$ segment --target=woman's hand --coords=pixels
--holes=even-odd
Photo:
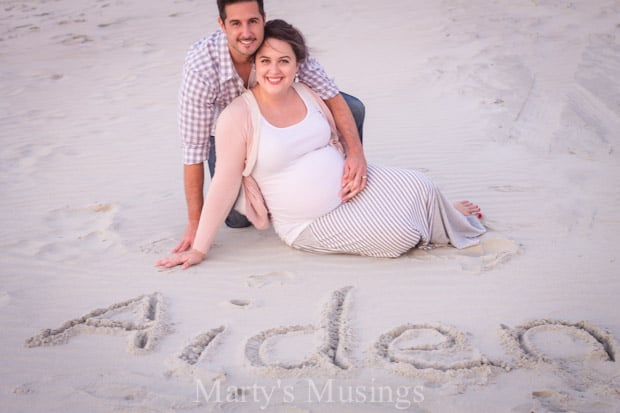
[[[189,250],[184,252],[177,253],[171,256],[162,259],[156,262],[156,267],[167,268],[171,268],[181,264],[183,270],[188,268],[193,265],[199,264],[205,258],[205,254],[199,251],[194,249]]]

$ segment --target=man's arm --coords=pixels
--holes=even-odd
[[[324,101],[328,106],[334,118],[338,130],[344,142],[346,151],[346,160],[342,183],[342,190],[341,194],[344,202],[348,201],[364,189],[366,183],[367,165],[358,131],[355,122],[354,118],[345,100],[340,93],[331,98]]]
[[[180,252],[188,250],[192,246],[197,229],[204,198],[204,185],[205,181],[204,162],[209,158],[209,137],[211,133],[211,127],[214,121],[214,109],[215,93],[208,80],[208,76],[194,70],[188,64],[189,54],[184,69],[184,74],[179,93],[179,110],[178,114],[179,130],[184,145],[184,189],[187,206],[187,215],[188,219],[185,231],[179,244],[174,248],[172,252]]]
[[[182,240],[173,251],[174,253],[186,251],[192,246],[196,233],[204,200],[203,198],[204,184],[204,163],[184,165],[184,185],[186,201],[187,205],[188,221]]]

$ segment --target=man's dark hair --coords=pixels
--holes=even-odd
[[[275,19],[267,22],[264,29],[264,39],[265,41],[271,38],[283,41],[290,44],[295,54],[296,60],[300,63],[306,59],[308,52],[304,37],[303,36],[300,31],[290,24],[283,20],[279,19]]]
[[[265,14],[264,9],[263,0],[217,0],[217,4],[220,17],[222,21],[225,21],[227,16],[226,15],[225,7],[228,5],[237,3],[246,2],[256,2],[258,5],[259,11],[262,16],[266,15]]]

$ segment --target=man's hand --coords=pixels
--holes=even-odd
[[[172,251],[174,253],[179,253],[184,252],[190,249],[193,244],[196,235],[198,224],[196,223],[188,223],[185,232],[181,241]]]
[[[345,162],[342,183],[341,197],[343,202],[347,202],[361,192],[362,192],[365,187],[367,179],[367,164],[362,150],[348,154]]]
[[[185,232],[181,241],[171,252],[178,253],[189,250],[193,244],[196,234],[203,204],[204,171],[204,167],[203,163],[184,165],[184,186],[188,212],[188,223],[186,227]]]
[[[199,264],[204,258],[205,254],[195,249],[191,249],[185,252],[177,253],[169,257],[164,258],[156,262],[156,267],[167,268],[171,268],[181,264],[183,270],[188,268],[193,265]]]
[[[324,100],[326,104],[332,113],[336,126],[344,144],[346,155],[342,184],[341,196],[343,202],[347,202],[361,192],[364,188],[366,184],[367,174],[367,165],[356,124],[350,109],[343,96],[339,93],[331,99]]]

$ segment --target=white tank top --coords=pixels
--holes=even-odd
[[[279,128],[272,125],[261,115],[260,120],[260,136],[256,166],[252,174],[259,186],[271,215],[273,225],[276,232],[288,245],[292,244],[300,233],[314,220],[338,207],[341,202],[340,194],[344,163],[343,155],[335,148],[329,145],[331,133],[328,122],[313,104],[305,101],[302,96],[308,112],[302,121],[289,127]]]

